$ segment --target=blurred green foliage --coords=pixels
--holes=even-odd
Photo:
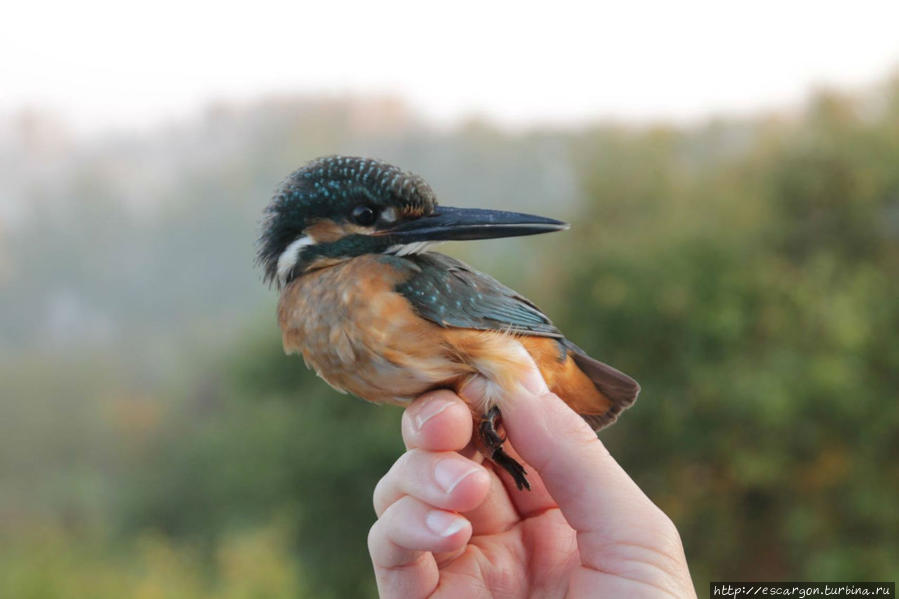
[[[149,243],[136,284],[110,312],[126,318],[123,337],[75,351],[36,343],[17,353],[0,343],[0,535],[0,596],[33,599],[63,597],[222,598],[371,596],[373,587],[365,546],[373,485],[400,453],[399,412],[337,395],[281,350],[271,296],[239,298],[249,270],[229,280],[228,269],[244,250],[248,269],[253,222],[245,223],[266,202],[225,196],[218,217],[209,210],[232,184],[242,193],[270,187],[294,165],[284,157],[341,144],[398,161],[405,155],[439,155],[465,172],[475,154],[481,180],[490,180],[492,164],[509,177],[547,165],[570,169],[571,184],[556,187],[579,201],[563,205],[575,225],[570,233],[513,245],[489,243],[474,262],[537,300],[578,345],[640,379],[642,399],[602,436],[614,455],[679,527],[700,594],[710,579],[892,579],[899,559],[899,293],[899,80],[868,98],[819,93],[799,116],[709,123],[698,127],[602,127],[568,133],[510,136],[476,123],[448,138],[414,129],[359,140],[344,115],[305,105],[305,121],[286,109],[253,125],[249,148],[272,146],[275,159],[238,147],[251,163],[220,181],[207,174],[192,176],[182,194],[200,199],[152,221],[152,230],[124,237]],[[12,240],[12,271],[32,260],[42,268],[29,290],[37,295],[41,276],[52,282],[44,247],[31,246],[41,236],[67,229],[66,243],[103,263],[88,231],[42,216],[27,235]],[[198,254],[207,225],[221,234],[209,239],[222,262]],[[154,290],[186,257],[188,272],[175,279],[176,289]],[[98,285],[118,271],[80,265]],[[560,217],[559,206],[538,208],[531,197],[528,208]],[[7,329],[23,340],[27,326],[19,322]],[[456,188],[477,196],[476,178]],[[27,307],[29,297],[12,295],[13,306]],[[204,310],[223,291],[230,297]],[[145,298],[131,308],[128,293]]]
[[[637,375],[644,385],[643,398],[607,435],[611,451],[680,527],[698,587],[713,579],[888,579],[899,562],[899,408],[899,350],[895,344],[899,323],[899,86],[877,118],[858,114],[850,101],[831,96],[819,97],[799,124],[768,128],[744,155],[686,167],[682,162],[693,136],[671,131],[649,131],[630,137],[626,165],[618,154],[607,159],[608,169],[590,167],[603,161],[605,131],[583,138],[581,148],[585,186],[596,201],[589,210],[594,230],[575,231],[583,251],[566,286],[571,309],[561,312],[564,321],[581,324],[575,338],[586,348]],[[643,176],[630,179],[637,164]]]

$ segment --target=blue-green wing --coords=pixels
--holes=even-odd
[[[542,312],[533,303],[489,276],[474,270],[460,261],[435,252],[428,252],[404,258],[416,266],[409,269],[413,274],[395,289],[408,299],[419,315],[442,326],[486,330],[492,330],[547,337],[562,338],[562,334]]]

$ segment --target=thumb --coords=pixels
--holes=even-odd
[[[530,368],[520,379],[521,385],[503,398],[502,407],[503,420],[511,442],[522,458],[538,472],[550,494],[557,503],[571,526],[580,532],[599,535],[608,540],[631,534],[633,526],[639,526],[649,511],[659,511],[612,457],[588,424],[555,394],[551,393],[532,359],[528,356]]]

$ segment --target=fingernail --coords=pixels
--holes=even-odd
[[[535,395],[548,392],[548,387],[540,371],[536,368],[529,368],[522,377],[520,383],[526,390]]]
[[[426,422],[443,411],[451,405],[450,402],[433,400],[426,403],[425,405],[418,413],[415,417],[415,422],[418,429],[422,428]]]
[[[447,494],[451,493],[458,484],[473,473],[478,472],[479,468],[468,462],[455,458],[445,458],[437,463],[435,467],[434,474],[435,479]]]
[[[522,362],[528,365],[522,374],[519,383],[524,389],[534,395],[543,394],[549,391],[548,387],[533,359],[526,349],[520,344],[518,344],[516,350],[520,355]]]
[[[439,536],[444,537],[448,537],[463,529],[467,522],[465,518],[444,511],[434,510],[428,513],[426,517],[426,526],[433,532]]]

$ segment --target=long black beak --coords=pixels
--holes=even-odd
[[[566,223],[545,217],[527,214],[494,210],[457,208],[440,206],[432,214],[413,220],[404,222],[390,229],[382,231],[381,234],[388,235],[399,243],[408,243],[420,241],[475,240],[530,235],[565,230],[570,226]]]

